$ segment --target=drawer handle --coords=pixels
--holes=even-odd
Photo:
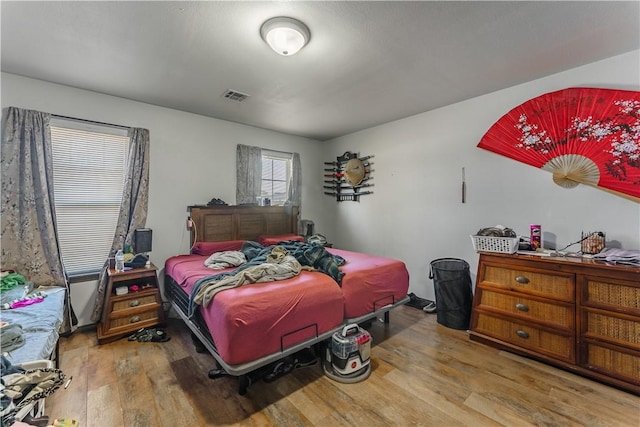
[[[135,307],[139,305],[140,305],[140,304],[139,300],[134,300],[129,303],[130,308],[131,307]]]
[[[515,306],[517,310],[524,311],[522,312],[527,312],[529,311],[529,307],[525,304],[519,303],[518,302]]]
[[[519,276],[515,277],[516,282],[520,283],[521,284],[525,284],[529,283],[529,279],[526,277],[522,276]]]
[[[141,320],[139,316],[134,316],[130,319],[130,323],[136,323],[140,321]]]
[[[521,330],[517,330],[516,333],[520,338],[528,339],[530,334],[525,331]]]

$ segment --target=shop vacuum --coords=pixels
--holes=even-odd
[[[346,326],[340,331],[336,332],[332,335],[331,344],[326,349],[326,356],[323,366],[325,374],[330,378],[338,382],[345,383],[354,383],[362,381],[369,377],[371,371],[370,356],[371,336],[367,331],[361,328],[356,324],[351,324]]]

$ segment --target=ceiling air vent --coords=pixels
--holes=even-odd
[[[223,93],[223,97],[230,100],[234,101],[241,102],[247,99],[250,95],[246,94],[233,90],[229,89]]]

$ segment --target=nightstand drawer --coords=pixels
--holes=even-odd
[[[505,319],[488,315],[481,311],[478,315],[477,327],[473,331],[489,336],[493,337],[522,348],[531,350],[537,353],[545,354],[551,357],[565,361],[575,363],[575,353],[573,335],[569,336],[528,325],[518,321]]]
[[[116,298],[113,298],[113,302],[112,315],[116,312],[127,309],[139,307],[143,307],[147,305],[154,304],[158,303],[155,293],[148,295],[128,295],[126,299],[122,300],[116,300]]]
[[[482,284],[486,287],[494,287],[546,297],[571,302],[575,301],[575,275],[570,273],[565,274],[557,273],[556,274],[539,271],[514,269],[490,265],[487,264],[482,279]]]
[[[150,310],[133,314],[130,314],[126,316],[112,319],[109,324],[109,329],[115,329],[121,327],[128,327],[140,323],[145,323],[148,321],[158,321],[158,308],[151,308]]]
[[[552,300],[538,300],[519,295],[506,294],[488,289],[481,289],[482,294],[477,308],[481,310],[499,311],[509,315],[513,315],[534,320],[570,330],[573,330],[575,322],[575,310],[574,305],[557,303]]]

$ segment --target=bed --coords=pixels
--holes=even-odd
[[[66,290],[62,287],[42,287],[36,289],[47,296],[39,303],[13,309],[1,309],[0,320],[9,324],[16,324],[21,325],[25,344],[6,353],[5,357],[13,364],[20,364],[45,359],[53,359],[57,364],[57,355],[59,332],[63,319]],[[2,292],[2,304],[23,298],[25,294],[23,287],[17,287],[11,290]],[[0,350],[3,345],[0,341]]]
[[[191,254],[172,256],[165,262],[165,292],[175,310],[190,328],[196,345],[202,346],[212,354],[220,368],[230,375],[239,377],[239,393],[244,394],[251,381],[251,373],[296,352],[327,340],[334,333],[349,323],[363,323],[382,316],[387,323],[389,310],[408,301],[409,276],[405,265],[401,261],[332,248],[325,249],[332,254],[344,258],[347,262],[339,268],[344,274],[339,283],[328,275],[318,271],[302,271],[299,275],[285,280],[247,285],[217,293],[208,306],[198,306],[191,317],[189,311],[189,300],[191,292],[199,279],[217,273],[204,265],[204,261],[213,253],[240,250],[246,242],[259,242],[266,248],[280,241],[294,242],[302,240],[297,234],[297,210],[283,207],[231,206],[217,206],[209,207],[193,206],[188,208],[193,223]]]

